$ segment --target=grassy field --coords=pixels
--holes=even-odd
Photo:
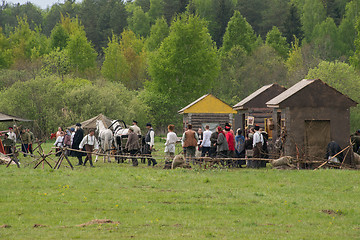
[[[196,168],[189,170],[182,169],[164,170],[159,167],[147,167],[143,164],[136,168],[128,164],[106,163],[95,163],[95,168],[79,166],[72,170],[63,165],[60,170],[44,169],[21,168],[0,166],[2,185],[0,195],[0,225],[10,225],[0,228],[0,239],[183,239],[360,239],[360,196],[359,179],[360,175],[359,171],[331,170],[309,171],[280,171],[267,168],[259,170],[245,169],[222,169],[204,170]],[[80,225],[96,219],[110,219],[113,223]],[[157,143],[158,157],[162,155],[162,143]],[[22,159],[22,166],[31,159]],[[74,164],[76,159],[71,159]]]

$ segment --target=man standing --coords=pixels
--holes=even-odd
[[[13,127],[9,127],[8,138],[12,140],[16,143],[16,138],[17,138],[15,133],[14,132]]]
[[[254,135],[253,136],[253,158],[261,158],[262,150],[264,142],[263,136],[262,135],[259,130],[260,129],[258,125],[256,125],[254,129],[255,131]],[[253,161],[254,164],[253,164],[255,168],[257,168],[261,167],[261,161]]]
[[[210,154],[211,141],[210,140],[212,133],[209,129],[209,125],[206,125],[205,127],[205,131],[203,133],[203,140],[201,145],[202,151],[201,157],[205,157],[205,154]]]
[[[134,131],[133,125],[131,128],[130,126],[128,133],[128,138],[125,147],[132,157],[132,163],[134,167],[137,166],[138,166],[138,162],[137,158],[134,157],[139,150],[140,148],[138,133],[137,135]]]
[[[14,150],[15,142],[11,139],[9,138],[7,132],[4,136],[4,140],[2,141],[3,147],[4,145],[5,154],[10,154],[14,152]]]
[[[219,134],[217,130],[211,134],[210,139],[211,144],[210,149],[210,154],[209,152],[210,157],[214,158],[215,156],[216,158],[217,146],[217,142],[218,136]]]
[[[137,135],[141,135],[141,130],[138,126],[137,123],[139,123],[135,120],[133,120],[133,124],[132,129],[133,127],[133,132]]]
[[[35,139],[34,135],[30,130],[28,127],[26,130],[28,133],[30,137],[30,140],[28,148],[30,153],[33,154],[32,146],[34,141],[35,141]]]
[[[186,148],[186,159],[187,163],[189,162],[189,158],[194,158],[195,156],[196,147],[198,142],[198,137],[197,133],[193,130],[192,129],[192,124],[188,124],[187,127],[188,130],[184,132],[183,137],[183,147]],[[195,160],[193,160],[193,163],[195,163]]]
[[[87,161],[89,160],[91,168],[92,167],[94,167],[92,161],[92,154],[93,150],[98,150],[99,148],[98,142],[94,135],[95,134],[95,130],[94,129],[90,129],[89,134],[84,137],[81,142],[79,146],[79,147],[81,150],[84,146],[87,153],[85,160],[83,165],[85,166]]]
[[[81,150],[82,150],[79,146],[84,136],[84,132],[82,128],[80,123],[76,123],[76,130],[73,138],[72,149]],[[83,164],[82,159],[83,153],[81,152],[74,151],[74,153],[73,155],[78,158],[78,164],[76,165],[81,165]]]
[[[154,131],[152,127],[151,123],[147,123],[146,126],[146,127],[148,130],[148,131],[145,137],[145,154],[150,155],[147,157],[148,161],[148,166],[151,166],[151,162],[152,163],[154,167],[157,163],[155,159],[153,158],[152,158],[151,154],[154,144]]]
[[[29,144],[31,140],[30,139],[30,135],[27,133],[25,128],[23,128],[20,135],[22,144],[21,143],[22,147],[22,151],[24,155],[25,158],[27,156]]]

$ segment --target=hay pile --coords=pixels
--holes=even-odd
[[[278,169],[296,169],[296,167],[293,163],[293,158],[289,156],[285,156],[275,160],[271,160],[270,162],[273,167],[273,168]]]
[[[7,165],[11,160],[11,158],[7,156],[2,153],[0,153],[0,165]],[[12,164],[15,164],[13,161]]]
[[[356,153],[354,153],[354,158],[353,159],[357,169],[360,169],[360,155]]]

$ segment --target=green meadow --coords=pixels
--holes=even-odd
[[[360,204],[359,171],[338,170],[328,169],[316,171],[303,170],[285,171],[268,168],[259,170],[247,169],[201,169],[197,167],[190,169],[162,170],[163,160],[155,167],[147,167],[144,163],[135,168],[128,163],[123,164],[96,162],[94,168],[78,166],[72,171],[64,162],[59,170],[53,170],[48,167],[32,169],[32,165],[24,166],[30,162],[30,158],[21,158],[22,168],[0,166],[1,175],[0,210],[0,239],[7,239],[355,239],[360,238]],[[93,221],[107,219],[113,221],[108,223]],[[162,150],[158,150],[157,156],[161,156]],[[76,163],[75,158],[71,158],[72,163]],[[161,149],[162,143],[156,145]]]

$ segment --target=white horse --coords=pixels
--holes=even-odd
[[[99,134],[100,147],[100,151],[105,154],[107,154],[108,162],[111,162],[110,157],[109,151],[112,149],[113,135],[112,131],[104,126],[104,123],[100,120],[96,120],[96,127],[97,131]],[[97,154],[95,161],[96,163],[98,159],[98,155]],[[104,156],[104,162],[105,164],[105,160],[106,156]]]
[[[124,125],[125,128],[123,128],[119,122],[119,120],[113,120],[111,126],[112,127],[114,134],[113,132],[114,138],[114,143],[115,147],[117,150],[117,154],[122,154],[123,152],[122,145],[121,147],[122,140],[122,136],[124,135],[128,135],[128,128],[126,128],[125,122]],[[118,160],[119,162],[119,158],[115,158]]]

